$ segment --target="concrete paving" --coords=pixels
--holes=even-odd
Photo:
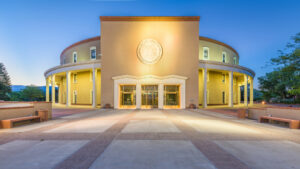
[[[191,142],[187,141],[178,141],[156,140],[154,141],[146,140],[126,141],[114,141],[107,149],[102,156],[98,157],[90,168],[91,169],[121,169],[119,168],[126,169],[197,169],[214,169],[215,167],[211,163]]]
[[[6,169],[18,169],[16,168],[25,169],[49,169],[53,168],[56,164],[67,157],[89,141],[26,141],[18,140],[6,144],[0,145],[0,164],[1,168]]]
[[[180,132],[172,122],[164,120],[131,120],[127,125],[122,131],[124,133],[145,133],[149,132],[160,133],[167,132],[165,133],[172,132]]]
[[[262,124],[252,120],[242,120],[211,111],[203,110],[117,110],[103,109],[86,111],[72,109],[64,111],[60,110],[60,114],[55,120],[4,130],[0,129],[0,169],[33,169],[37,168],[70,169],[105,168],[112,169],[142,169],[182,169],[216,168],[225,169],[255,169],[282,168],[286,169],[299,168],[300,164],[300,130],[294,130],[267,124]],[[69,111],[77,111],[73,113]]]
[[[300,168],[300,144],[295,143],[288,141],[216,141],[217,144],[225,150],[229,152],[252,168],[261,169],[292,169]]]

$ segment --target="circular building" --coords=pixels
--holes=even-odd
[[[186,17],[121,17],[101,16],[101,36],[80,41],[69,46],[60,54],[60,65],[49,69],[45,72],[46,84],[46,101],[50,101],[49,94],[49,87],[51,83],[53,95],[51,99],[53,103],[67,106],[80,105],[89,105],[93,107],[110,107],[118,109],[127,108],[137,109],[156,108],[164,109],[171,108],[204,107],[216,105],[237,106],[253,105],[253,80],[255,73],[250,69],[239,65],[239,55],[235,49],[225,43],[205,37],[199,37],[199,16]],[[58,96],[55,96],[55,88],[58,88]]]

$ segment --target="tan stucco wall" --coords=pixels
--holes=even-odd
[[[237,58],[237,66],[239,63],[239,58],[235,52],[234,52],[230,49],[224,46],[210,42],[202,40],[199,40],[199,60],[203,60],[203,47],[208,47],[209,49],[209,60],[215,61],[222,62],[222,52],[226,52],[226,59],[225,63],[227,63],[234,64],[234,60],[233,57],[236,56]]]
[[[150,75],[164,76],[169,75],[178,75],[188,77],[186,84],[186,105],[198,103],[198,64],[199,42],[199,25],[198,21],[101,21],[101,43],[102,59],[101,63],[102,67],[101,73],[102,71],[101,82],[102,80],[101,96],[102,104],[109,104],[113,105],[114,87],[112,77],[123,75],[133,75],[135,76]],[[156,40],[162,45],[163,51],[163,55],[161,59],[158,63],[151,65],[142,64],[137,57],[136,51],[139,43],[145,38],[151,38]]]
[[[248,110],[249,116],[250,119],[254,119],[256,120],[260,118],[258,117],[265,116],[272,115],[272,116],[281,118],[285,118],[297,120],[300,120],[300,109],[298,108],[290,108],[278,107],[275,107],[271,108],[252,108]]]
[[[62,55],[60,62],[60,64],[63,64],[63,60],[65,57],[65,64],[72,63],[73,63],[73,52],[77,51],[77,63],[86,61],[91,60],[90,55],[90,47],[96,46],[96,59],[100,59],[101,58],[100,53],[101,55],[100,46],[100,40],[94,40],[94,41],[83,43],[82,43],[71,48],[65,51]]]

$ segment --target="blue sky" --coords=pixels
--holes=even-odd
[[[0,61],[5,64],[12,80],[12,84],[17,85],[46,85],[43,74],[48,68],[59,65],[59,56],[63,49],[74,42],[88,38],[100,35],[100,25],[99,16],[105,15],[118,16],[200,16],[200,35],[212,38],[227,43],[236,49],[240,55],[240,65],[248,67],[256,71],[256,75],[254,87],[258,87],[257,77],[264,75],[267,72],[272,70],[272,67],[263,68],[271,57],[277,56],[277,50],[283,49],[291,37],[300,31],[300,0],[284,0],[280,1],[254,0],[249,1],[243,0],[228,1],[214,0],[206,1],[181,0],[112,0],[12,0],[0,0]]]

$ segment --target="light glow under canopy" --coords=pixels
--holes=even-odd
[[[146,64],[154,64],[158,62],[161,59],[162,55],[162,48],[161,46],[156,40],[152,39],[143,39],[138,46],[137,51],[138,59],[139,57],[140,61]]]

